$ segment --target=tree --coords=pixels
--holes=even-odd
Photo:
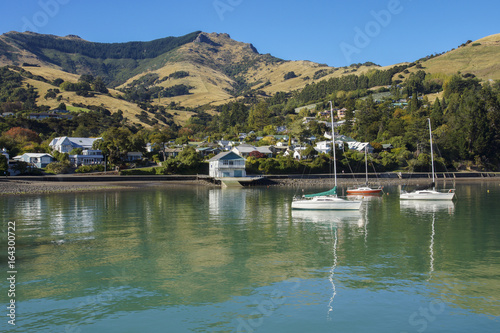
[[[115,164],[120,162],[126,158],[128,152],[138,151],[136,152],[143,152],[145,144],[142,138],[136,136],[126,127],[113,127],[104,132],[101,140],[95,140],[93,147],[95,149],[100,149],[104,155],[109,155],[109,161]]]
[[[284,80],[286,80],[297,77],[297,75],[292,71],[289,72],[284,75]]]
[[[161,147],[161,150],[163,154],[163,160],[166,160],[166,152],[165,154],[166,143],[170,140],[174,138],[174,133],[170,130],[162,130],[164,131],[159,131],[155,132],[151,135],[149,139],[151,144],[156,145]]]
[[[440,102],[439,98],[436,98],[435,102],[433,104],[430,117],[432,125],[432,128],[436,128],[442,124],[443,120],[443,109]]]
[[[19,127],[13,127],[4,133],[3,136],[4,136],[13,140],[17,143],[23,143],[32,142],[41,143],[41,139],[37,133],[31,130],[25,128]]]
[[[81,82],[85,82],[89,84],[91,84],[94,80],[94,76],[90,74],[84,74],[80,76],[79,81]]]
[[[248,119],[248,127],[254,130],[261,130],[270,123],[270,114],[267,103],[265,101],[261,101],[251,109]]]
[[[193,147],[189,146],[187,147],[181,151],[177,157],[177,159],[180,163],[180,167],[185,169],[188,170],[197,170],[199,167],[202,161],[200,154],[196,152],[196,151]]]
[[[310,158],[314,157],[318,155],[318,152],[312,146],[308,146],[306,149],[301,151],[301,156],[304,158]]]
[[[8,161],[5,155],[1,154],[0,155],[0,175],[6,175],[8,170]]]
[[[47,165],[46,170],[49,172],[56,174],[65,174],[70,172],[71,170],[71,166],[69,161],[64,161],[58,162],[60,161],[56,162],[53,162]]]
[[[264,158],[266,158],[266,155],[256,150],[251,152],[250,152],[248,156],[251,157],[253,157],[257,159]]]
[[[104,82],[101,77],[97,77],[91,82],[91,86],[92,90],[97,92],[104,93],[104,94],[108,93],[108,90]]]

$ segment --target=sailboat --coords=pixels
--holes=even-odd
[[[432,142],[432,134],[430,118],[428,118],[429,129],[430,135],[431,157],[432,181],[432,189],[418,190],[411,192],[402,191],[400,195],[400,200],[453,200],[455,193],[455,189],[450,189],[445,192],[435,190],[435,177],[434,164]]]
[[[319,193],[304,195],[302,197],[294,198],[291,205],[292,209],[317,210],[359,210],[361,206],[361,201],[346,200],[337,196],[337,183],[336,166],[335,143],[333,120],[333,105],[330,100],[331,111],[332,139],[333,160],[334,166],[334,177],[335,183],[333,188],[328,191]]]
[[[378,194],[382,191],[382,187],[380,185],[376,188],[371,188],[368,183],[368,173],[367,152],[367,146],[365,146],[365,169],[366,179],[365,184],[364,186],[360,186],[356,188],[348,188],[347,191],[348,195],[373,194]]]

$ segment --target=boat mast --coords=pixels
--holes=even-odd
[[[337,186],[336,169],[336,156],[335,147],[334,130],[333,111],[333,105],[332,101],[329,101],[331,108],[330,112],[331,114],[331,119],[332,137],[332,146],[333,154],[334,172],[334,180],[335,186]]]
[[[428,119],[429,128],[430,140],[431,158],[431,162],[432,178],[433,188],[435,188],[435,180],[434,169],[433,152],[432,132],[431,127],[431,123],[430,118],[426,118]]]
[[[365,148],[365,165],[366,181],[366,186],[368,186],[368,172],[367,155],[367,146],[369,145],[366,145]]]

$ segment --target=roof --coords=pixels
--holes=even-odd
[[[256,150],[261,153],[266,154],[272,154],[272,151],[270,150],[270,146],[262,146],[258,147],[255,147],[257,148],[253,150],[255,151]]]
[[[238,150],[241,153],[249,153],[253,151],[256,151],[257,149],[256,147],[251,145],[246,144],[242,144],[233,148],[234,149]]]
[[[90,148],[92,147],[95,140],[99,139],[101,138],[92,138],[74,137],[70,137],[64,136],[66,137],[58,137],[52,140],[49,146],[57,146],[63,144],[67,139],[74,147],[79,148],[84,148],[88,147]]]
[[[52,155],[51,155],[47,153],[25,153],[22,155],[20,155],[13,158],[16,159],[22,158],[22,156],[35,157],[39,158],[42,157],[47,156],[53,158]]]
[[[242,157],[231,151],[227,151],[229,152],[222,152],[218,154],[210,159],[209,158],[209,163],[210,161],[227,160],[245,160]]]

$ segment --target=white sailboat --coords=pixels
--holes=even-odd
[[[453,200],[455,193],[455,189],[450,189],[445,192],[441,191],[437,191],[435,188],[435,181],[434,162],[433,158],[432,137],[431,125],[430,118],[428,118],[429,129],[430,135],[431,157],[432,181],[432,189],[418,190],[411,192],[402,191],[400,195],[400,200]]]
[[[292,209],[317,210],[359,210],[361,206],[362,201],[347,200],[337,196],[336,160],[335,151],[335,141],[333,121],[333,105],[330,100],[331,112],[332,136],[333,164],[334,162],[334,177],[335,185],[331,190],[324,192],[312,194],[304,195],[302,197],[294,198],[291,205]]]
[[[365,170],[366,178],[365,185],[354,188],[348,188],[347,191],[348,195],[372,195],[381,193],[382,189],[382,187],[380,186],[376,187],[378,188],[373,188],[369,186],[368,181],[368,173],[367,152],[367,147],[365,147]]]

